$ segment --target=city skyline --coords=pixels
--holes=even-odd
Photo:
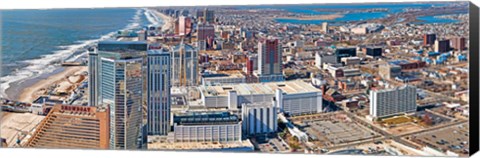
[[[189,7],[163,7],[108,9],[91,10],[98,16],[93,16],[81,9],[63,12],[78,16],[71,26],[62,27],[55,22],[62,17],[49,18],[45,15],[57,15],[62,10],[22,11],[26,14],[34,14],[60,28],[48,33],[60,40],[71,38],[67,34],[85,38],[100,37],[95,40],[86,40],[82,45],[69,47],[76,49],[58,56],[50,55],[51,66],[37,65],[46,72],[34,71],[43,78],[25,75],[26,82],[21,78],[0,81],[9,86],[2,88],[2,110],[9,115],[2,116],[0,124],[6,147],[29,148],[60,148],[146,150],[177,150],[325,154],[436,156],[466,156],[470,154],[469,119],[471,115],[469,67],[471,49],[469,3],[460,1],[431,3],[327,4]],[[32,65],[9,70],[10,75],[33,70]],[[50,39],[44,42],[58,49],[57,41]],[[6,24],[15,24],[14,18],[7,13]],[[22,45],[6,49],[10,52],[25,49]],[[90,33],[104,34],[109,28],[118,30],[99,36]],[[119,15],[118,19],[109,19],[113,15]],[[23,124],[13,120],[23,120]]]

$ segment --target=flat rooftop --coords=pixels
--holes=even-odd
[[[186,125],[207,124],[220,124],[231,123],[235,123],[239,121],[239,118],[235,115],[230,114],[229,112],[214,111],[210,111],[208,112],[195,112],[179,113],[174,115],[174,123],[181,125]]]
[[[299,80],[295,80],[293,81],[272,82],[262,83],[245,83],[233,85],[213,86],[208,86],[200,87],[200,91],[201,90],[205,96],[227,96],[229,91],[234,90],[236,91],[238,95],[243,95],[266,94],[274,94],[276,89],[281,89],[285,93],[289,94],[302,93],[317,92],[321,92],[321,90],[315,87],[309,83]]]

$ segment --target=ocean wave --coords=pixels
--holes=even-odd
[[[148,9],[144,9],[146,10],[144,12],[145,16],[150,23],[154,25],[160,25],[162,22],[162,20],[155,15],[152,10]]]
[[[124,28],[127,29],[133,29],[138,28],[140,27],[141,17],[143,10],[144,9],[137,9],[136,13],[135,14],[131,20],[130,19],[130,24],[129,24]]]
[[[97,39],[87,40],[81,40],[74,42],[75,44],[56,47],[61,50],[51,52],[53,54],[44,55],[37,59],[26,60],[20,62],[26,64],[26,66],[13,71],[10,75],[0,77],[0,97],[7,98],[6,90],[12,86],[12,83],[20,83],[28,79],[37,77],[43,74],[53,72],[57,68],[58,68],[63,60],[68,61],[76,61],[81,57],[86,55],[86,51],[89,47],[93,46],[100,41],[113,38],[117,31],[114,31],[104,35]],[[135,14],[124,29],[134,29],[140,27],[141,17],[143,9],[137,9]]]

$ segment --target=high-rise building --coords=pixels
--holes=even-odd
[[[98,81],[99,77],[97,75],[98,67],[98,56],[97,52],[93,51],[94,50],[89,50],[88,63],[88,87],[89,91],[88,102],[88,106],[97,106],[98,104],[98,91],[99,89],[97,83],[98,85]]]
[[[324,33],[328,33],[329,29],[329,26],[327,22],[323,22],[322,25],[322,30]]]
[[[436,40],[435,43],[435,47],[434,47],[436,52],[441,52],[439,53],[448,52],[450,49],[450,40]]]
[[[264,39],[258,42],[258,73],[259,81],[262,82],[281,81],[285,79],[283,79],[282,62],[282,50],[281,45],[278,39]]]
[[[242,132],[244,135],[248,135],[267,134],[276,132],[277,128],[277,119],[278,121],[277,112],[277,107],[273,106],[273,102],[259,102],[257,103],[244,103],[242,106]]]
[[[423,45],[433,45],[436,40],[436,34],[431,33],[429,34],[424,34],[423,39]]]
[[[215,29],[213,25],[209,24],[198,24],[197,27],[197,41],[200,43],[204,43],[205,45],[205,49],[212,49],[213,47],[213,41],[215,38]]]
[[[252,75],[254,70],[255,70],[255,65],[257,62],[256,56],[251,56],[253,55],[249,56],[248,55],[246,62],[246,74],[248,75]]]
[[[143,41],[103,41],[98,43],[98,48],[93,52],[89,58],[89,70],[96,70],[88,73],[91,82],[90,85],[95,85],[95,87],[89,87],[90,91],[97,92],[90,95],[90,102],[99,107],[108,107],[110,115],[110,142],[110,149],[136,149],[140,145],[138,140],[142,125],[142,103],[144,87],[144,59],[146,55],[147,47],[147,43]]]
[[[206,22],[211,23],[215,23],[215,18],[214,11],[212,10],[207,10],[207,8],[204,12],[204,18]]]
[[[198,53],[196,49],[192,46],[182,42],[176,46],[171,49],[171,67],[172,69],[171,76],[172,86],[194,86],[198,84]]]
[[[466,44],[466,39],[463,37],[453,37],[451,40],[451,44],[452,48],[454,48],[456,50],[465,50]]]
[[[416,100],[417,98],[416,91],[416,87],[408,85],[391,89],[375,90],[371,90],[369,98],[370,102],[370,115],[375,118],[379,118],[384,117],[396,115],[404,113],[415,112],[417,108]]]
[[[205,9],[203,10],[197,10],[197,19],[202,22],[214,23],[215,22],[215,18],[214,11],[212,10]]]
[[[32,148],[56,148],[79,149],[109,149],[109,114],[108,109],[100,107],[92,107],[80,106],[62,105],[58,104],[53,106],[53,107],[43,121],[38,125],[37,129],[29,139],[25,146]]]
[[[147,120],[147,131],[148,135],[166,135],[170,130],[170,108],[171,103],[170,92],[170,76],[171,68],[170,63],[171,61],[169,52],[162,49],[157,50],[149,50],[147,54]]]
[[[174,22],[174,34],[179,35],[180,34],[180,30],[179,19],[175,19]]]
[[[204,14],[204,10],[200,10],[200,9],[196,11],[196,18],[200,21],[204,20],[203,19]]]
[[[191,33],[192,27],[192,21],[190,17],[182,16],[180,16],[178,20],[178,35],[183,36],[185,36]]]

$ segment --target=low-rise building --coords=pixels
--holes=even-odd
[[[382,48],[380,47],[369,47],[365,48],[366,55],[372,57],[381,57],[383,52]]]
[[[292,81],[260,83],[242,84],[218,86],[200,86],[201,98],[206,107],[211,108],[235,108],[240,107],[243,103],[247,103],[270,102],[274,100],[276,101],[276,105],[279,110],[292,115],[296,115],[318,113],[322,111],[322,95],[321,90],[306,82],[299,80]]]
[[[379,66],[379,73],[382,78],[390,79],[394,79],[396,77],[401,75],[401,70],[402,70],[400,66],[396,65],[383,65]]]
[[[241,142],[242,138],[242,125],[240,120],[237,115],[233,115],[228,112],[187,112],[189,113],[176,114],[173,119],[174,127],[173,126],[174,131],[173,140],[175,142],[236,142],[234,141]]]
[[[361,71],[358,69],[345,69],[343,70],[343,74],[344,76],[342,77],[352,77],[359,76],[361,75]]]
[[[359,57],[345,57],[347,58],[342,58],[341,61],[344,65],[356,65],[360,64],[361,60]]]

